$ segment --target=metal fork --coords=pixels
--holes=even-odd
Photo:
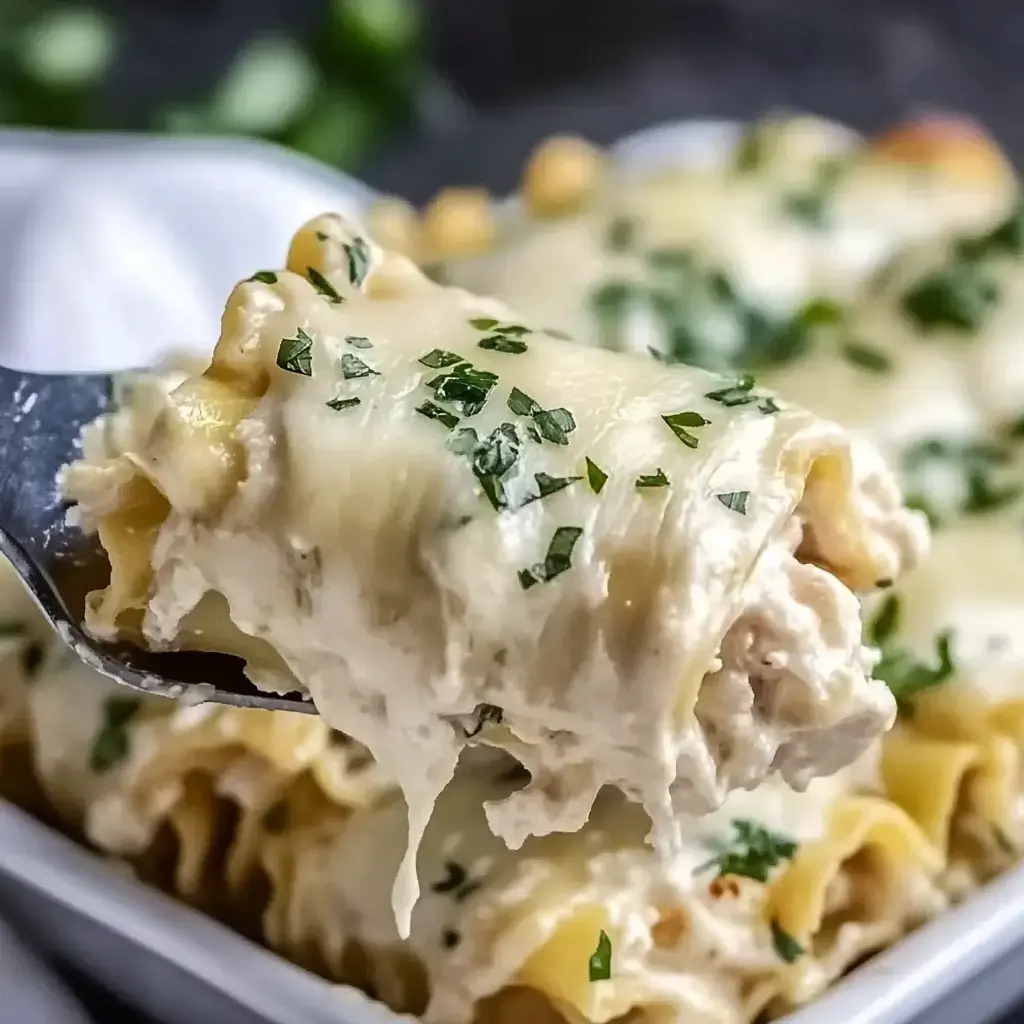
[[[316,713],[311,703],[296,693],[283,696],[261,693],[244,676],[240,658],[207,652],[150,652],[126,643],[106,644],[87,635],[82,628],[86,593],[104,586],[109,578],[109,563],[98,541],[66,523],[67,504],[56,490],[57,472],[77,456],[81,429],[108,408],[113,392],[113,377],[99,374],[59,375],[29,374],[0,367],[0,551],[6,555],[55,630],[80,659],[107,677],[132,688],[187,701],[212,701],[244,707]]]

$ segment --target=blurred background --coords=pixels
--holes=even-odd
[[[1024,127],[1017,115],[1018,41],[1024,37],[1024,7],[1009,0],[635,0],[256,0],[0,0],[0,124],[79,129],[253,135],[280,142],[416,201],[445,184],[481,183],[501,190],[512,185],[529,146],[544,134],[570,128],[603,142],[661,119],[695,116],[756,116],[770,109],[805,109],[871,130],[903,114],[937,108],[975,113],[1012,153],[1024,149]]]

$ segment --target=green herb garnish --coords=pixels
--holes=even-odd
[[[964,333],[975,332],[981,327],[1000,299],[1000,290],[996,283],[987,277],[976,263],[960,262],[926,275],[902,295],[899,308],[924,332],[942,328]]]
[[[130,753],[130,739],[127,729],[128,725],[141,709],[142,703],[140,699],[133,697],[109,697],[104,704],[102,724],[94,739],[90,755],[90,769],[97,774],[105,773],[127,758]]]
[[[515,465],[520,455],[521,443],[513,423],[503,423],[497,427],[484,439],[475,446],[472,452],[472,470],[493,508],[499,512],[509,507],[502,479]]]
[[[600,494],[608,479],[608,474],[604,472],[601,468],[588,457],[584,457],[587,471],[587,477],[589,485],[594,494]]]
[[[280,343],[276,359],[277,366],[289,372],[312,377],[312,353],[313,339],[301,328],[297,328],[297,338],[291,339],[283,339]]]
[[[468,322],[475,328],[481,330],[490,330],[494,328],[498,325],[499,321],[493,318],[473,318]]]
[[[926,512],[933,525],[938,526],[949,509],[948,503],[938,502],[933,495],[949,489],[951,483],[958,494],[952,510],[966,514],[976,514],[1002,508],[1018,499],[1024,490],[1017,481],[1000,479],[1012,462],[1009,449],[990,442],[929,437],[910,446],[903,453],[904,478],[907,482],[907,503]]]
[[[571,568],[573,549],[584,531],[579,527],[558,527],[555,531],[543,563],[537,563],[530,569],[520,570],[518,574],[521,586],[526,590],[539,583],[549,582]]]
[[[779,958],[789,965],[793,963],[806,952],[797,940],[774,921],[771,921],[771,930],[773,946]]]
[[[362,237],[356,236],[350,244],[342,244],[348,258],[348,264],[349,280],[354,287],[361,287],[367,276],[370,268],[371,256],[368,244]]]
[[[689,448],[696,449],[700,443],[698,437],[686,428],[696,428],[709,425],[710,421],[697,412],[689,411],[684,411],[662,417],[663,420],[681,442]]]
[[[422,364],[433,369],[438,369],[445,368],[464,361],[462,356],[450,351],[438,349],[434,349],[429,352],[418,360]]]
[[[715,497],[723,506],[742,515],[746,515],[748,499],[750,495],[750,491],[741,491],[737,492],[728,492],[716,494]]]
[[[613,218],[609,224],[605,236],[605,247],[614,252],[625,252],[632,248],[636,240],[638,227],[637,222],[632,218],[624,215],[620,215]]]
[[[475,415],[482,409],[498,380],[498,376],[490,371],[478,369],[468,362],[462,362],[446,372],[439,375],[426,383],[427,387],[433,390],[436,398],[440,401],[445,401],[459,404],[463,414],[468,417]]]
[[[495,334],[481,340],[477,345],[482,349],[511,354],[521,354],[526,352],[528,348],[527,344],[517,337],[501,334]]]
[[[789,838],[770,832],[756,822],[735,818],[731,823],[735,835],[728,844],[717,844],[717,855],[693,870],[697,874],[716,866],[718,876],[732,875],[750,878],[763,883],[767,882],[771,870],[784,860],[792,859],[799,845]]]
[[[278,280],[277,273],[270,271],[258,271],[249,278],[247,281],[263,283],[269,285],[276,284]]]
[[[839,160],[828,160],[822,162],[817,169],[814,182],[805,190],[788,194],[782,199],[783,210],[794,219],[813,229],[820,229],[826,226],[828,207],[844,166]]]
[[[606,980],[611,979],[612,953],[612,947],[611,940],[603,928],[600,932],[595,952],[589,957],[588,969],[590,982]]]
[[[344,353],[341,359],[341,367],[343,375],[345,379],[355,379],[378,375],[378,371],[374,370],[358,357],[349,353]]]
[[[516,387],[512,387],[507,403],[508,407],[514,414],[524,416],[531,416],[536,412],[540,411],[540,407],[538,403]]]
[[[561,445],[568,445],[568,434],[576,429],[576,422],[571,412],[563,407],[549,410],[538,410],[533,415],[533,420],[542,437],[549,442]]]
[[[758,170],[764,162],[767,155],[767,147],[763,126],[752,126],[744,131],[736,147],[734,157],[734,167],[737,173],[746,174]]]
[[[884,374],[890,371],[892,367],[892,361],[888,354],[879,349],[864,343],[855,341],[848,341],[842,346],[841,352],[845,359],[855,366],[875,374]]]
[[[755,382],[753,376],[745,375],[732,384],[705,394],[705,398],[728,407],[732,407],[751,403],[757,401],[757,396],[751,393]]]
[[[636,489],[655,488],[666,487],[670,485],[670,481],[662,469],[658,468],[654,474],[641,475],[636,479],[635,483]]]
[[[27,627],[26,623],[20,620],[8,619],[0,619],[0,639],[11,639],[24,637],[27,633]]]
[[[899,705],[903,705],[916,694],[944,683],[953,676],[955,669],[951,656],[951,632],[945,631],[936,638],[936,665],[929,665],[919,661],[913,653],[897,644],[896,639],[899,630],[902,610],[900,600],[896,594],[888,594],[866,630],[868,641],[880,650],[881,658],[873,673],[874,677],[886,683]]]
[[[361,404],[361,399],[357,397],[351,398],[339,398],[331,399],[326,403],[327,407],[335,411],[343,411],[352,408]]]
[[[525,505],[544,498],[565,489],[583,478],[578,476],[568,477],[560,477],[552,476],[546,473],[541,472],[533,475],[537,486],[537,494],[529,496],[521,503]]]
[[[351,336],[351,335],[345,338],[346,343],[358,349],[368,349],[374,347],[367,337],[363,336]]]
[[[961,260],[972,261],[999,254],[1014,256],[1024,255],[1024,206],[1018,205],[1008,217],[993,230],[979,236],[961,239],[954,244],[954,255]]]
[[[327,299],[332,303],[338,304],[344,302],[344,298],[324,276],[313,267],[307,267],[307,276],[311,283],[319,294]]]
[[[417,406],[415,411],[429,419],[437,420],[449,429],[454,428],[460,421],[458,416],[429,401],[426,401]]]

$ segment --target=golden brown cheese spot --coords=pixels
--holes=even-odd
[[[999,147],[974,123],[967,119],[932,116],[897,125],[876,138],[871,145],[871,155],[877,160],[913,165],[967,185],[987,185],[1012,179],[1013,171]]]
[[[416,260],[420,259],[423,245],[423,233],[418,211],[411,204],[399,198],[388,196],[375,202],[367,215],[367,229],[376,242],[385,249],[397,252]]]

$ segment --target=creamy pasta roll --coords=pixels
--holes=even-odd
[[[223,636],[228,652],[245,649],[257,683],[306,688],[327,721],[364,744],[410,802],[413,849],[463,747],[474,741],[503,746],[532,772],[531,785],[487,810],[492,829],[514,847],[531,834],[580,828],[601,785],[617,784],[651,814],[654,843],[664,854],[679,845],[677,812],[713,810],[733,788],[754,786],[774,769],[796,788],[851,761],[892,721],[893,705],[887,688],[871,681],[854,590],[868,590],[914,563],[927,543],[923,518],[903,508],[895,485],[874,451],[828,423],[715,375],[572,346],[524,324],[504,305],[430,283],[403,257],[381,254],[336,216],[307,224],[292,243],[289,271],[259,273],[233,294],[211,368],[175,390],[140,452],[71,467],[64,482],[87,526],[97,526],[113,563],[111,588],[91,597],[87,622],[97,635],[127,634],[155,647],[201,645]],[[412,857],[395,896],[404,917],[416,890]]]
[[[577,834],[532,838],[513,852],[492,835],[480,806],[516,785],[514,765],[478,763],[464,765],[439,801],[418,856],[425,893],[414,911],[409,941],[399,940],[388,898],[408,825],[398,797],[358,811],[333,832],[290,830],[266,847],[276,885],[267,916],[279,941],[286,920],[288,950],[316,947],[337,974],[351,946],[361,947],[379,995],[400,1011],[423,1012],[426,1022],[500,1021],[531,1008],[539,1020],[604,1023],[631,1014],[644,1021],[696,1019],[726,1023],[752,1020],[765,1006],[805,1001],[855,958],[939,908],[944,901],[932,882],[942,860],[905,813],[879,799],[844,796],[846,777],[817,780],[801,795],[772,779],[754,794],[733,793],[716,813],[684,820],[686,846],[666,863],[644,844],[645,816],[610,790],[600,797],[589,823]],[[781,925],[783,916],[802,941]]]
[[[800,118],[771,121],[748,128],[728,164],[635,177],[608,175],[609,184],[572,216],[553,221],[512,219],[488,255],[454,262],[445,271],[454,282],[498,297],[541,322],[568,332],[580,340],[642,353],[650,349],[665,357],[697,365],[757,369],[795,361],[811,348],[821,322],[839,317],[835,304],[853,300],[869,278],[908,242],[943,237],[953,230],[989,230],[1010,205],[1015,184],[1007,161],[991,142],[963,124],[927,121],[906,125],[871,144],[855,145],[849,134],[826,122]]]
[[[77,828],[101,850],[127,856],[140,855],[152,841],[157,830],[185,797],[189,774],[211,777],[215,793],[241,806],[262,807],[282,789],[282,785],[327,753],[330,731],[319,718],[299,714],[262,712],[206,705],[187,707],[159,698],[127,691],[94,672],[62,649],[53,651],[30,690],[29,699],[36,771],[52,804],[69,824]]]

